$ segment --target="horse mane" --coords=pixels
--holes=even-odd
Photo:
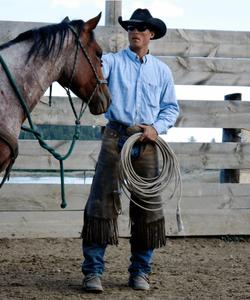
[[[39,54],[44,58],[50,57],[50,54],[55,54],[55,50],[57,55],[59,54],[63,46],[64,40],[68,36],[69,30],[69,25],[75,28],[79,36],[83,28],[84,22],[83,20],[77,20],[69,21],[67,16],[61,23],[44,26],[39,28],[35,28],[22,33],[12,40],[0,46],[0,50],[7,48],[17,43],[22,42],[28,40],[32,40],[33,42],[27,56],[27,61],[33,56],[36,58]],[[59,41],[58,46],[56,43],[57,36],[59,37]]]

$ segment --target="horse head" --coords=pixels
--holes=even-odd
[[[102,50],[95,39],[93,31],[96,27],[101,17],[101,12],[99,15],[91,19],[86,22],[82,22],[82,28],[76,28],[74,21],[70,21],[67,17],[61,22],[67,22],[72,33],[72,41],[75,41],[74,50],[70,56],[58,81],[62,86],[67,87],[76,95],[86,103],[89,105],[90,113],[97,115],[106,112],[111,102],[111,98],[106,84],[106,80],[104,80],[101,67],[102,67],[101,60],[102,54]]]

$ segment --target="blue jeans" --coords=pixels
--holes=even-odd
[[[104,273],[104,257],[106,246],[102,246],[96,245],[89,246],[83,245],[83,251],[84,261],[82,265],[82,271],[84,275],[93,274],[100,276]],[[131,249],[131,255],[130,259],[131,263],[128,269],[131,276],[135,276],[141,274],[149,274],[151,271],[151,262],[153,253],[153,249],[143,250]]]

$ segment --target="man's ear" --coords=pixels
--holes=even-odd
[[[155,34],[152,30],[150,33],[150,39],[153,39],[155,35]]]

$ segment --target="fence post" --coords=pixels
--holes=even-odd
[[[105,25],[108,26],[117,25],[118,23],[118,17],[122,15],[122,1],[120,0],[106,0],[105,7],[105,12],[106,10],[105,17]]]
[[[118,25],[118,17],[122,15],[122,0],[105,0],[105,26],[114,26]],[[106,126],[102,126],[101,129],[101,134],[103,134],[105,127]],[[117,44],[116,47],[117,49]]]
[[[220,182],[223,183],[239,183],[240,179],[240,170],[236,169],[225,169],[220,171]],[[222,142],[241,142],[241,136],[240,138],[241,129],[236,128],[238,129],[223,129]],[[225,95],[224,100],[230,100],[241,101],[241,93],[235,93],[233,94]]]

